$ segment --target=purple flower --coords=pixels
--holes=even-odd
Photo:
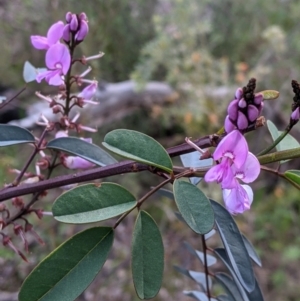
[[[249,151],[247,158],[243,166],[238,169],[234,166],[232,166],[232,172],[234,176],[231,184],[232,188],[222,186],[223,190],[223,196],[225,204],[229,212],[233,214],[242,213],[246,210],[250,209],[250,206],[253,200],[253,192],[250,186],[246,185],[242,185],[238,182],[238,178],[239,179],[246,183],[253,182],[258,176],[260,172],[260,166],[259,162],[255,156]]]
[[[221,184],[225,204],[229,212],[234,213],[241,213],[249,208],[253,199],[253,193],[251,188],[247,185],[240,185],[239,180],[241,180],[246,183],[253,182],[258,177],[260,170],[260,165],[256,157],[248,151],[248,147],[247,142],[242,134],[238,130],[234,130],[226,136],[223,139],[219,144],[216,149],[213,156],[214,160],[218,160],[221,162],[209,169],[205,176],[205,180],[208,182],[216,181]]]
[[[53,24],[49,29],[47,33],[47,37],[40,36],[36,35],[37,36],[31,36],[31,42],[33,46],[37,49],[42,50],[46,50],[48,49],[59,41],[63,34],[64,27],[64,23],[62,21],[58,21],[58,22]]]
[[[233,178],[233,174],[231,168],[232,164],[236,166],[236,168],[241,168],[245,162],[247,158],[248,152],[248,146],[246,141],[243,135],[239,131],[235,130],[224,137],[219,144],[216,149],[213,155],[214,160],[221,160],[220,164],[214,166],[206,173],[205,178],[206,182],[211,182],[216,181],[223,184],[228,188],[230,187]]]
[[[98,84],[98,82],[97,81],[93,81],[93,82],[82,90],[81,93],[78,94],[78,97],[81,97],[85,99],[86,100],[91,100],[95,94],[97,90]]]
[[[51,46],[46,53],[45,63],[49,70],[38,74],[36,80],[40,83],[44,79],[51,85],[58,86],[64,84],[62,77],[62,75],[65,75],[68,71],[70,67],[71,61],[71,57],[68,48],[62,44],[58,43]]]
[[[74,156],[68,156],[63,159],[63,165],[68,168],[71,169],[87,169],[91,168],[95,166],[95,164],[88,161],[80,157]]]

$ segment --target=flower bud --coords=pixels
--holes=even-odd
[[[83,12],[79,14],[79,19],[82,20],[87,21],[87,17],[85,13]]]
[[[247,128],[248,126],[248,121],[246,117],[242,112],[238,112],[237,124],[237,128],[240,130],[243,130]]]
[[[68,43],[70,42],[70,24],[66,24],[63,31],[63,35],[62,37],[65,42]]]
[[[82,90],[81,93],[78,94],[78,97],[81,97],[87,100],[93,99],[92,98],[95,94],[97,90],[98,83],[97,81],[93,81],[93,82]]]
[[[236,128],[234,124],[232,122],[229,117],[229,115],[227,115],[225,119],[224,128],[226,132],[226,133],[230,133],[232,131]]]
[[[240,100],[241,99],[243,95],[243,91],[242,88],[238,88],[235,93],[235,95],[236,99]]]
[[[75,39],[78,43],[79,42],[83,41],[87,34],[89,29],[88,26],[87,22],[85,20],[81,20],[80,23],[80,28],[76,35],[75,34]]]
[[[296,121],[296,122],[300,119],[300,115],[299,108],[296,108],[292,113],[290,118],[294,121]]]
[[[247,104],[244,98],[243,98],[239,100],[238,106],[241,108],[245,108],[247,105]]]
[[[77,32],[78,28],[78,20],[76,14],[73,14],[71,20],[69,24],[70,24],[70,30],[73,32]]]
[[[239,100],[238,99],[234,99],[236,100],[231,101],[227,109],[228,114],[231,119],[235,121],[237,120],[238,112],[238,104]]]
[[[263,95],[260,93],[256,93],[258,94],[255,94],[254,100],[254,104],[259,105],[262,103],[263,99]]]
[[[68,156],[68,157],[63,158],[63,162],[62,162],[64,166],[70,169],[87,169],[91,168],[95,166],[95,164],[88,161],[79,157],[72,156]]]
[[[253,122],[258,118],[259,114],[259,110],[253,105],[249,105],[247,109],[248,117],[249,121],[252,122]]]
[[[67,12],[65,18],[67,23],[70,23],[72,18],[72,13],[71,12]]]

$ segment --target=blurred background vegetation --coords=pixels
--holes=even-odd
[[[113,128],[124,127],[140,130],[158,139],[167,147],[182,142],[185,136],[198,137],[215,132],[222,126],[226,108],[236,88],[245,85],[250,77],[256,77],[258,84],[257,90],[275,89],[281,92],[280,98],[270,103],[266,103],[264,115],[275,122],[281,130],[288,120],[292,97],[290,83],[292,79],[300,80],[300,2],[296,0],[254,0],[250,1],[234,0],[154,0],[150,1],[136,0],[89,0],[83,1],[63,0],[0,0],[1,25],[0,30],[1,44],[0,69],[2,73],[0,84],[3,92],[6,88],[15,89],[23,85],[22,72],[24,61],[28,60],[36,66],[44,66],[44,53],[33,49],[30,44],[30,35],[44,35],[51,24],[59,20],[64,20],[65,12],[70,11],[78,13],[84,10],[88,16],[90,32],[85,42],[80,45],[78,54],[92,55],[102,51],[106,54],[101,60],[92,62],[92,76],[102,82],[116,82],[133,79],[141,90],[146,82],[153,80],[167,82],[178,92],[178,99],[164,107],[154,106],[150,112],[142,110],[135,115],[100,129],[94,139],[100,141],[104,134]],[[300,238],[299,217],[300,209],[299,192],[287,184],[263,173],[254,185],[256,193],[252,211],[236,218],[239,226],[257,248],[262,257],[263,268],[256,271],[267,301],[300,300],[299,288],[300,276]],[[146,207],[154,214],[163,234],[166,251],[166,274],[163,288],[155,300],[188,300],[183,297],[180,290],[193,288],[193,284],[172,269],[174,263],[190,268],[195,264],[180,243],[185,239],[200,249],[199,238],[173,218],[174,205],[167,199],[155,200]],[[113,254],[92,286],[78,300],[135,300],[129,269],[131,230],[134,218],[128,218],[123,226],[119,227]],[[59,225],[47,217],[41,223],[33,218],[33,222],[38,225],[38,232],[46,242],[46,247],[32,246],[29,267],[6,250],[0,250],[0,301],[2,292],[15,292],[32,267],[51,250],[79,228],[74,226]],[[151,176],[142,174],[122,177],[119,181],[139,196],[157,180]],[[11,179],[5,173],[7,167],[15,167],[21,163],[16,159],[19,149],[14,147],[1,153],[1,176],[3,184]],[[271,142],[267,132],[262,129],[249,135],[249,140],[255,142],[250,147],[254,152],[262,149],[264,143]],[[219,188],[202,185],[211,196],[221,201]],[[47,210],[51,210],[51,203],[58,192],[52,191],[48,197]],[[30,97],[26,94],[26,98],[21,100],[21,105],[26,106]],[[46,86],[33,86],[30,91],[41,90]],[[290,167],[296,169],[300,167],[296,159]],[[293,133],[299,139],[297,128]]]

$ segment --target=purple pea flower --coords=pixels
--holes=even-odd
[[[62,21],[58,21],[58,22],[53,24],[49,29],[47,33],[47,37],[41,36],[35,35],[37,36],[31,36],[31,42],[33,46],[37,49],[42,50],[46,50],[48,49],[59,41],[63,34],[64,27],[64,23]]]
[[[231,183],[231,188],[225,187],[222,184],[223,192],[223,196],[225,204],[229,212],[233,214],[242,213],[246,210],[250,209],[250,206],[253,200],[253,192],[250,186],[246,185],[242,185],[238,182],[238,178],[239,179],[246,183],[253,182],[258,176],[260,172],[260,166],[259,162],[255,156],[249,151],[247,158],[244,164],[241,168],[237,169],[234,165],[231,166],[232,172],[234,176]]]
[[[88,161],[80,157],[74,156],[68,156],[63,159],[63,165],[68,168],[71,169],[87,169],[91,168],[95,166],[95,164]]]
[[[88,101],[92,99],[95,94],[97,90],[98,84],[98,83],[96,80],[82,90],[81,93],[78,94],[78,97],[80,97],[84,99],[84,100],[88,100]]]
[[[36,79],[39,84],[44,78],[48,83],[50,85],[59,86],[65,83],[62,78],[62,75],[66,75],[70,67],[71,61],[71,57],[68,48],[62,44],[58,43],[51,46],[46,53],[45,62],[49,70],[38,74]]]
[[[220,164],[214,166],[206,173],[205,178],[206,182],[211,182],[216,181],[229,188],[232,182],[233,176],[234,178],[231,166],[235,165],[238,169],[242,167],[246,160],[248,155],[248,146],[247,142],[242,134],[238,130],[234,130],[223,138],[217,147],[213,155],[214,160],[220,160]]]

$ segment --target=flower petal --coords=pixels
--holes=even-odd
[[[49,28],[47,35],[48,45],[50,46],[57,43],[59,41],[63,34],[64,24],[62,21],[59,21],[55,23]]]
[[[64,157],[63,164],[64,166],[70,169],[87,169],[91,168],[95,166],[95,164],[88,161],[79,157],[75,156],[69,156],[65,158]]]
[[[225,136],[218,145],[213,155],[215,161],[223,157],[228,151],[228,153],[232,153],[233,157],[232,159],[237,168],[240,168],[244,163],[247,157],[248,153],[248,145],[246,140],[242,134],[237,130],[234,130]]]
[[[84,88],[81,92],[81,93],[78,94],[78,97],[81,97],[87,100],[93,99],[92,98],[96,92],[97,91],[98,83],[99,82],[95,81],[93,83]]]
[[[253,192],[250,186],[246,185],[242,185],[238,184],[236,188],[230,189],[223,189],[223,196],[225,205],[228,211],[233,214],[242,213],[245,211],[250,209],[250,206],[253,200]]]
[[[37,36],[31,36],[31,42],[34,47],[35,48],[41,50],[47,50],[49,48],[48,41],[46,37],[35,35]]]
[[[69,69],[71,60],[70,54],[68,49],[65,45],[58,43],[53,45],[47,51],[45,60],[46,64],[49,69],[56,69],[60,68],[61,69],[63,74],[66,74]]]
[[[258,160],[255,155],[254,155],[250,152],[249,152],[246,160],[244,165],[242,166],[241,170],[243,171],[244,177],[240,179],[244,182],[247,183],[253,182],[258,176],[260,172],[260,164]]]

